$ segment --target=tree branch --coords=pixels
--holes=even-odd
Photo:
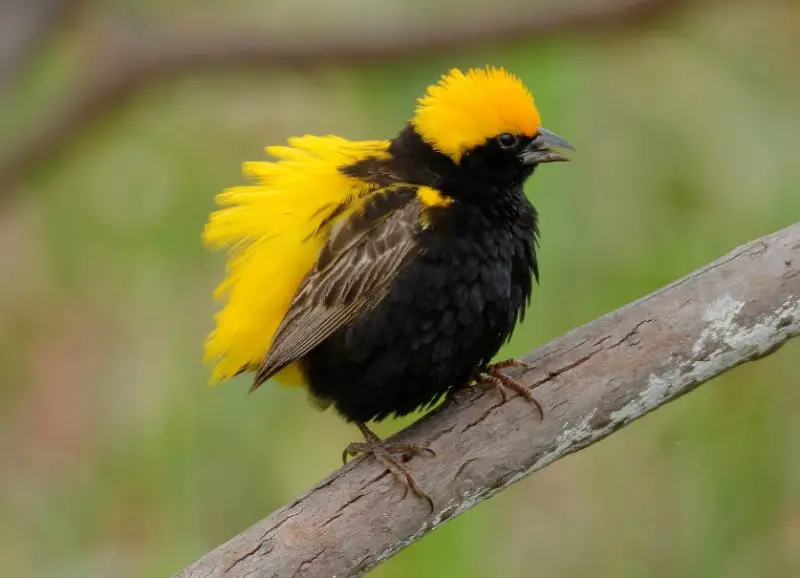
[[[39,48],[55,29],[63,25],[83,8],[84,0],[0,0],[0,97],[8,85],[12,84],[37,53]]]
[[[49,160],[68,142],[140,90],[165,79],[192,72],[241,67],[315,69],[331,66],[355,66],[444,53],[487,42],[507,43],[522,40],[530,41],[573,32],[607,30],[648,21],[681,3],[676,0],[602,0],[588,4],[578,3],[530,1],[498,5],[492,11],[443,26],[441,22],[422,20],[403,26],[394,21],[380,21],[353,31],[331,29],[273,35],[258,29],[220,30],[219,22],[200,29],[173,29],[149,30],[118,23],[107,27],[98,44],[92,46],[92,54],[101,61],[87,64],[86,78],[80,80],[73,94],[8,154],[0,160],[0,195],[7,192],[44,160]]]
[[[450,401],[395,436],[393,441],[427,444],[436,451],[436,457],[415,457],[409,463],[410,471],[435,501],[436,511],[430,516],[425,502],[411,497],[404,499],[398,483],[370,458],[354,460],[309,491],[177,574],[177,578],[312,576],[351,576],[365,572],[417,540],[441,524],[550,463],[595,442],[739,364],[766,356],[800,333],[800,227],[800,222],[774,234],[754,241],[661,290],[594,321],[535,350],[526,358],[535,368],[518,377],[523,383],[537,387],[537,396],[547,410],[543,423],[537,420],[530,404],[516,396],[504,403],[494,391]]]

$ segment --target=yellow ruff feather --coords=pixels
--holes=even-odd
[[[319,230],[323,221],[337,205],[349,198],[357,198],[371,191],[375,187],[342,174],[338,168],[372,156],[386,158],[389,141],[351,142],[336,136],[289,138],[289,146],[267,147],[267,153],[278,158],[277,162],[245,162],[244,173],[256,178],[256,184],[228,189],[217,196],[217,202],[222,208],[211,215],[202,236],[209,247],[228,249],[227,276],[215,292],[215,298],[228,301],[216,316],[216,326],[206,342],[205,359],[215,364],[211,379],[212,383],[232,377],[242,368],[257,366],[267,353],[274,335],[304,277],[313,266],[327,237],[327,230]],[[300,385],[303,379],[294,364],[278,374],[277,379],[287,385]]]
[[[471,69],[466,74],[455,68],[443,76],[439,83],[428,88],[426,95],[420,98],[412,124],[422,138],[437,150],[449,156],[454,162],[459,163],[465,151],[503,133],[522,134],[533,138],[541,125],[541,117],[531,94],[519,79],[503,69],[489,67],[482,69]]]

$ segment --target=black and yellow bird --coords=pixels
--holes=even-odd
[[[474,383],[511,388],[535,403],[531,392],[499,371],[517,362],[490,363],[524,314],[537,273],[537,212],[523,193],[523,184],[540,163],[568,160],[558,149],[571,148],[565,140],[542,128],[533,97],[520,80],[501,68],[451,70],[420,99],[411,121],[391,140],[353,142],[334,136],[304,136],[265,150],[278,161],[245,163],[244,170],[256,183],[227,190],[216,197],[221,208],[212,214],[203,234],[207,245],[229,249],[227,275],[216,294],[225,301],[206,344],[206,359],[215,365],[212,382],[254,370],[253,390],[272,377],[287,385],[305,385],[316,399],[359,427],[366,441],[349,445],[344,454],[370,453],[416,493],[425,496],[394,454],[420,452],[426,448],[387,445],[369,430],[365,423],[408,414],[433,403],[452,390]]]

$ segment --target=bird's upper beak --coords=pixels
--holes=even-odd
[[[520,160],[524,166],[529,166],[541,163],[568,161],[571,160],[563,154],[554,148],[563,148],[571,150],[576,150],[566,140],[551,132],[545,129],[540,128],[535,137],[523,151],[519,155]]]

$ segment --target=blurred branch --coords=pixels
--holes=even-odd
[[[425,502],[410,496],[405,499],[395,479],[369,458],[349,463],[309,491],[177,574],[177,578],[311,576],[352,576],[365,572],[416,541],[441,524],[550,463],[595,442],[739,364],[769,355],[800,332],[800,227],[800,222],[774,234],[754,241],[661,290],[594,321],[528,354],[533,369],[518,377],[536,391],[546,409],[545,421],[539,423],[529,403],[516,397],[503,403],[495,391],[448,402],[394,437],[393,441],[426,444],[436,451],[435,458],[415,458],[408,464],[417,481],[433,498],[437,508],[430,516]]]
[[[38,53],[39,48],[53,30],[65,23],[70,16],[78,13],[85,3],[83,0],[0,0],[0,93],[15,81],[19,73],[26,69],[30,62]]]
[[[392,22],[376,23],[349,34],[339,31],[271,35],[257,29],[241,30],[221,30],[218,24],[195,30],[143,30],[121,23],[107,28],[91,51],[99,61],[91,65],[71,96],[0,161],[0,195],[6,193],[35,168],[53,156],[68,142],[137,92],[159,81],[184,73],[240,67],[311,69],[329,66],[354,66],[460,50],[480,43],[526,41],[570,33],[606,30],[635,25],[649,20],[680,4],[679,0],[603,0],[594,2],[523,2],[509,8],[499,4],[480,16],[444,26],[439,22],[424,21],[413,27],[399,26]]]

